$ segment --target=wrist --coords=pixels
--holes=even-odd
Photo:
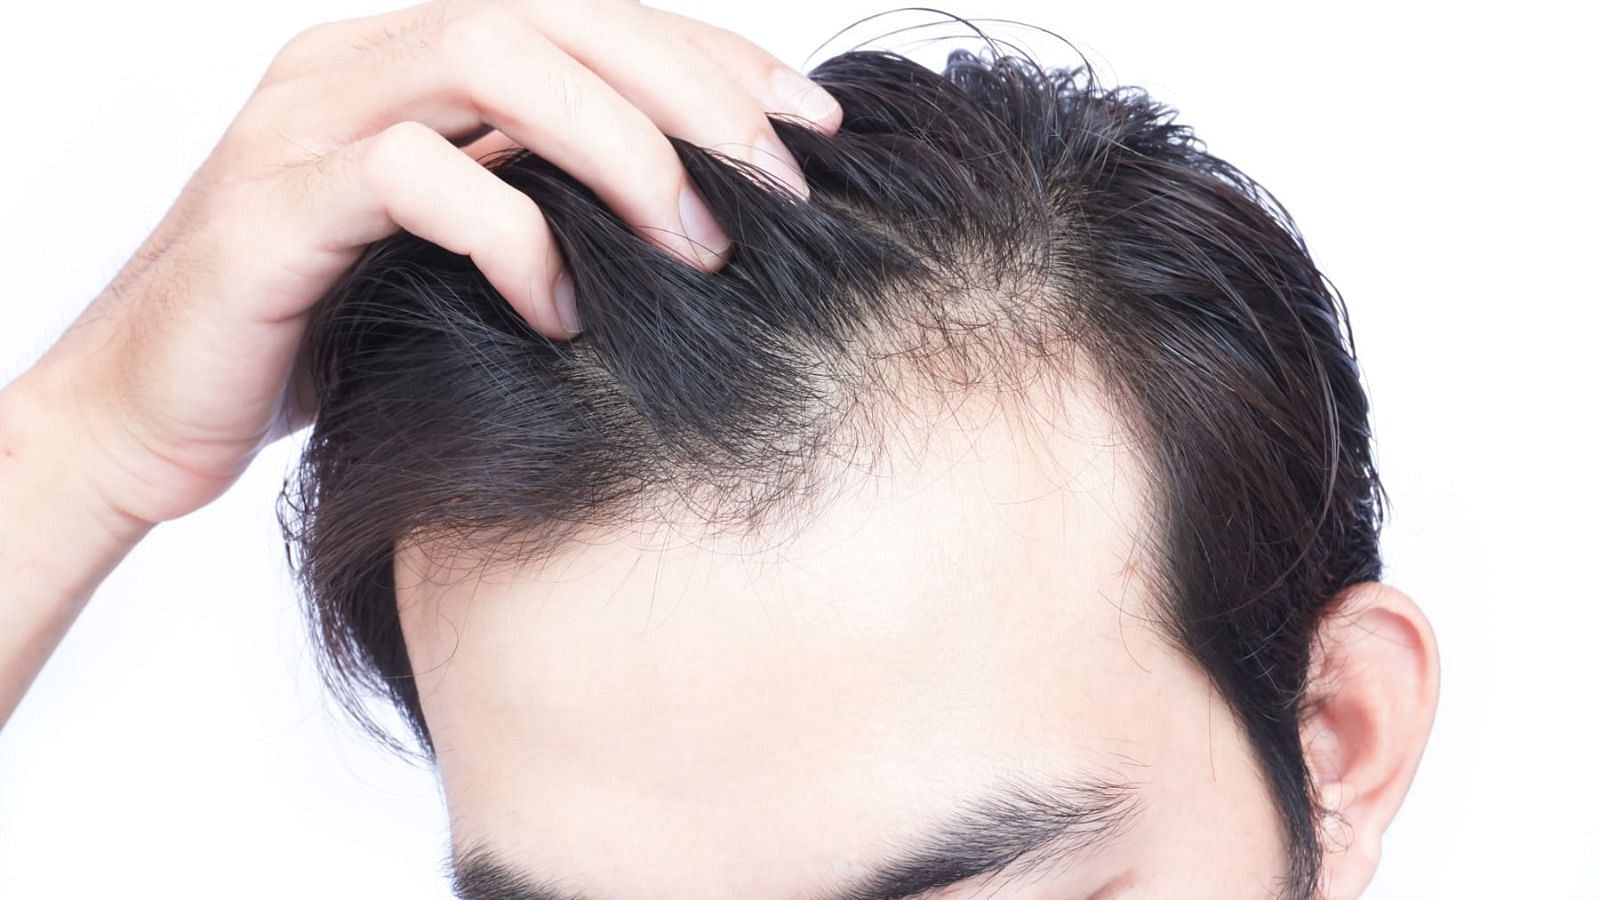
[[[113,555],[119,558],[154,526],[122,511],[101,489],[104,479],[94,469],[93,443],[82,423],[74,423],[74,404],[64,391],[51,391],[49,371],[36,367],[0,390],[0,491],[4,491],[8,506],[19,514],[26,511],[32,522],[68,532],[80,551],[89,551],[91,555]]]
[[[67,417],[36,392],[41,377],[33,372],[0,390],[0,572],[4,572],[4,587],[0,591],[0,725],[4,724],[37,674],[96,588],[150,527],[123,517],[94,492],[79,463],[82,450],[76,450]]]

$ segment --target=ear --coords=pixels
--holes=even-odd
[[[1439,684],[1439,661],[1435,638],[1426,616],[1404,592],[1379,582],[1364,582],[1344,591],[1319,627],[1312,660],[1302,741],[1314,788],[1326,814],[1321,825],[1324,857],[1322,883],[1325,900],[1346,900],[1360,896],[1374,875],[1380,858],[1382,836],[1409,789],[1433,723]]]

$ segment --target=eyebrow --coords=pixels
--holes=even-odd
[[[902,849],[838,886],[810,895],[813,900],[903,900],[982,876],[1011,878],[1085,858],[1123,833],[1142,807],[1136,787],[1118,779],[1090,777],[1050,782],[1007,781],[983,797],[965,803],[933,829],[903,844]],[[483,845],[473,845],[456,854],[451,862],[455,895],[461,900],[589,900],[589,895],[564,889],[556,880],[541,880],[526,870],[510,864]]]

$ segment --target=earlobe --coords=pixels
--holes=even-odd
[[[1313,656],[1302,736],[1307,764],[1319,802],[1327,813],[1323,820],[1323,896],[1328,900],[1358,897],[1373,877],[1380,857],[1382,836],[1398,810],[1414,776],[1432,726],[1439,687],[1439,663],[1436,641],[1427,618],[1406,593],[1386,584],[1367,582],[1349,587],[1319,627]]]

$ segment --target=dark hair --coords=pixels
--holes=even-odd
[[[574,280],[585,331],[571,343],[545,339],[515,315],[469,260],[403,233],[374,244],[324,301],[307,335],[320,411],[296,479],[285,487],[284,521],[330,687],[364,724],[363,693],[391,698],[432,754],[396,612],[392,567],[396,542],[421,535],[494,547],[508,558],[535,560],[580,529],[657,515],[647,503],[678,502],[709,522],[750,529],[798,515],[834,478],[824,464],[882,440],[895,398],[910,385],[997,391],[1064,375],[1070,357],[1081,353],[1132,431],[1159,494],[1151,513],[1159,581],[1155,607],[1164,633],[1202,666],[1245,730],[1280,810],[1290,848],[1285,896],[1312,895],[1320,861],[1318,814],[1299,739],[1315,629],[1344,587],[1378,578],[1382,490],[1371,460],[1367,408],[1342,301],[1313,263],[1293,221],[1268,192],[1216,156],[1140,89],[1101,87],[1089,66],[1047,70],[1027,58],[954,52],[942,75],[891,52],[846,52],[811,71],[844,107],[843,125],[833,137],[772,117],[813,191],[805,203],[751,167],[674,138],[675,148],[735,244],[727,267],[712,275],[693,270],[639,237],[577,181],[528,151],[508,150],[490,168],[542,206]]]

